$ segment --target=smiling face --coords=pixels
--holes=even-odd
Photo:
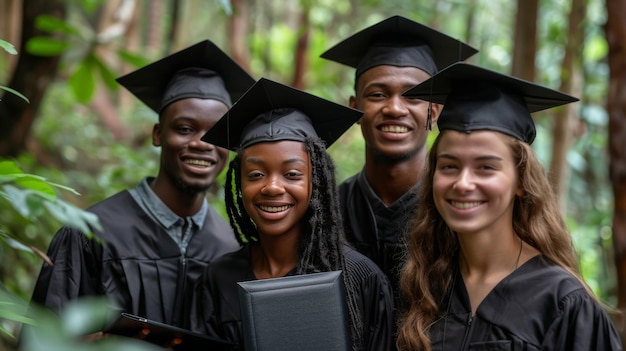
[[[241,187],[244,206],[247,213],[256,224],[261,236],[299,235],[302,228],[302,220],[308,209],[312,191],[311,168],[310,158],[306,151],[303,143],[294,141],[281,141],[277,142],[264,142],[252,145],[244,149],[241,158]]]
[[[476,233],[481,232],[506,233],[512,231],[512,219],[515,196],[521,194],[518,182],[518,174],[510,146],[511,138],[500,133],[491,131],[477,131],[470,133],[464,133],[448,130],[443,132],[435,153],[437,158],[433,181],[433,196],[436,207],[450,229],[458,233]]]
[[[363,111],[364,115],[359,121],[368,152],[377,157],[392,161],[409,159],[419,154],[425,154],[428,131],[426,127],[428,110],[428,103],[422,100],[401,96],[404,92],[430,77],[426,72],[414,67],[401,67],[382,65],[371,68],[358,77],[356,88],[356,95],[350,99],[350,106]],[[439,113],[439,106],[433,103],[432,107],[433,125]]]
[[[213,183],[225,166],[228,156],[228,150],[203,142],[200,138],[229,110],[225,104],[216,100],[190,98],[176,101],[166,107],[161,114],[160,121],[153,129],[153,145],[161,147],[161,159],[159,177],[177,189],[189,193],[205,192]]]

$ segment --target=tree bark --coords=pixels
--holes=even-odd
[[[295,60],[293,81],[292,86],[298,89],[306,89],[304,77],[308,69],[308,61],[307,57],[309,44],[309,40],[311,28],[309,16],[310,10],[310,6],[303,6],[298,26],[298,33],[296,46],[294,56]]]
[[[50,36],[51,34],[42,32],[34,27],[34,23],[37,16],[44,14],[64,20],[66,15],[66,2],[62,0],[23,0],[22,37],[18,48],[19,56],[15,70],[8,86],[25,95],[30,100],[30,104],[11,93],[4,93],[0,107],[0,157],[5,156],[13,157],[24,151],[27,138],[37,114],[46,90],[56,76],[60,56],[50,57],[33,56],[26,51],[26,41],[35,36]]]
[[[552,131],[553,143],[549,172],[553,188],[559,197],[559,201],[562,207],[567,203],[569,169],[566,157],[574,139],[577,128],[575,124],[578,119],[576,112],[580,104],[569,104],[555,111]],[[584,38],[584,23],[586,12],[586,5],[584,0],[572,0],[568,23],[567,42],[561,68],[561,84],[559,90],[575,96],[582,96],[581,71],[581,61]]]
[[[238,63],[244,70],[250,72],[250,54],[246,42],[246,38],[248,31],[248,21],[249,5],[247,1],[243,0],[233,0],[231,1],[234,14],[230,17],[228,25],[229,29],[228,34],[230,46],[230,54],[234,61]]]
[[[15,0],[13,1],[0,1],[0,39],[4,40],[14,45],[19,43],[21,34],[22,4],[21,0]],[[13,55],[8,55],[1,49],[0,54],[6,57],[8,63],[6,72],[12,72],[17,61],[17,57]],[[1,85],[5,82],[0,82]]]
[[[626,313],[626,149],[623,144],[626,139],[626,23],[623,19],[623,15],[626,11],[626,0],[606,0],[607,18],[605,29],[608,44],[609,84],[607,103],[607,109],[609,116],[609,135],[608,139],[609,159],[609,173],[612,185],[614,199],[613,240],[618,287],[618,309]],[[622,331],[622,340],[626,340],[624,333],[624,316],[618,322],[618,329]]]
[[[517,12],[515,23],[513,58],[511,70],[511,75],[534,82],[535,72],[535,58],[537,43],[537,29],[538,0],[517,0]]]

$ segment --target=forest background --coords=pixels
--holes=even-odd
[[[121,190],[134,186],[141,178],[157,173],[159,150],[151,145],[150,133],[157,116],[114,82],[115,78],[204,39],[211,39],[256,78],[266,77],[345,104],[353,91],[354,69],[318,58],[324,50],[359,30],[396,13],[432,27],[469,44],[481,51],[467,62],[543,84],[581,98],[580,103],[534,115],[539,134],[533,146],[548,171],[567,218],[586,281],[607,307],[622,310],[626,302],[626,145],[626,25],[621,18],[626,12],[626,0],[272,0],[0,0],[0,39],[13,44],[0,51],[0,100],[0,160],[0,238],[0,281],[3,291],[27,302],[42,263],[41,255],[61,223],[83,224],[90,221],[80,210]],[[359,171],[363,164],[364,148],[359,129],[356,125],[329,149],[336,162],[338,182]],[[54,189],[51,197],[36,206],[25,191],[39,191],[43,188],[8,180],[7,175],[33,175]],[[208,197],[216,209],[224,214],[221,189],[217,186]],[[14,320],[17,315],[4,315],[0,308],[0,318]],[[4,321],[0,328],[11,332],[11,326]],[[621,330],[623,321],[614,314]]]

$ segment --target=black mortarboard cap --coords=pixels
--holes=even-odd
[[[355,74],[357,78],[368,69],[380,65],[389,65],[403,67],[416,67],[424,71],[432,76],[439,70],[455,62],[464,60],[479,51],[443,33],[401,16],[393,16],[376,24],[366,28],[337,44],[323,53],[321,57],[356,68]]]
[[[328,148],[335,141],[362,116],[362,112],[327,100],[297,89],[264,78],[256,82],[202,138],[203,141],[232,150],[242,149],[257,143],[290,140],[303,142],[306,137],[313,137],[317,136],[323,140]]]
[[[438,118],[437,123],[439,131],[449,129],[468,133],[475,130],[492,130],[504,133],[530,144],[534,141],[536,133],[535,126],[531,113],[577,101],[575,97],[536,84],[531,82],[466,63],[459,62],[452,65],[425,81],[407,91],[404,95],[444,105]]]
[[[117,79],[119,83],[125,87],[155,112],[160,113],[166,106],[175,101],[186,98],[214,99],[223,102],[229,107],[254,83],[254,79],[225,53],[209,40],[205,40],[166,57]]]

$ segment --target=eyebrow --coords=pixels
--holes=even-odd
[[[307,161],[299,157],[295,157],[283,161],[282,164],[301,163],[305,163],[305,165]],[[250,157],[246,159],[245,159],[244,163],[260,164],[264,162],[262,159],[255,157]]]
[[[364,86],[363,87],[364,90],[370,88],[374,87],[375,88],[385,88],[389,86],[390,84],[391,83],[375,81]],[[402,88],[411,88],[415,86],[416,85],[409,82],[407,82],[401,85]]]
[[[485,156],[480,156],[473,159],[475,161],[500,161],[504,160],[501,157],[493,155],[483,155]],[[442,153],[442,154],[437,155],[437,160],[442,159],[447,159],[456,160],[460,158],[451,154]]]

